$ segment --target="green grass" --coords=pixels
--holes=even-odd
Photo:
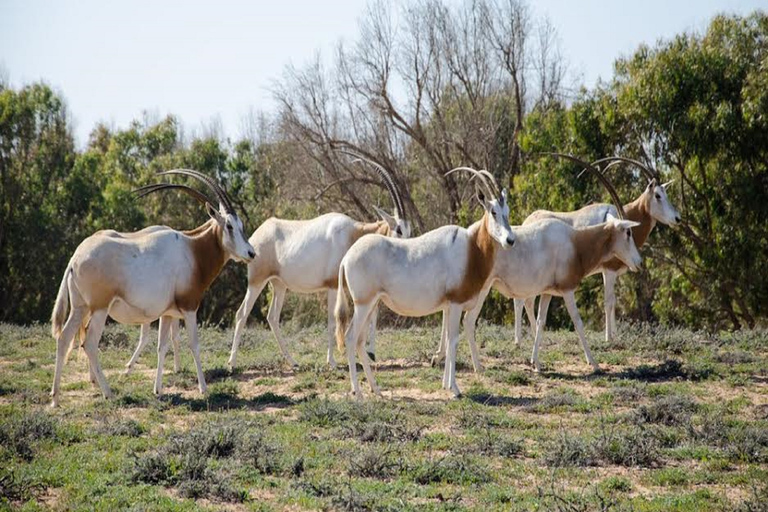
[[[166,358],[165,396],[158,399],[152,392],[156,354],[148,348],[131,375],[121,373],[138,337],[138,328],[110,325],[100,347],[100,358],[115,397],[106,402],[89,381],[84,357],[74,354],[64,373],[60,409],[47,408],[54,360],[54,344],[46,325],[23,327],[0,324],[0,509],[114,510],[118,509],[189,510],[499,510],[764,510],[768,477],[768,335],[763,331],[711,335],[661,327],[620,325],[618,340],[608,345],[597,332],[588,333],[594,354],[606,371],[592,374],[573,332],[546,333],[541,356],[545,371],[537,375],[526,365],[531,341],[514,346],[510,328],[483,325],[479,330],[485,374],[474,374],[464,342],[459,346],[458,381],[465,395],[459,400],[440,388],[441,368],[430,368],[428,360],[437,343],[440,329],[427,327],[380,331],[375,373],[385,397],[350,400],[348,374],[340,354],[338,371],[325,367],[325,326],[300,329],[288,323],[283,331],[300,367],[296,372],[283,363],[270,332],[260,326],[246,330],[235,373],[226,369],[232,331],[204,328],[200,330],[202,358],[209,393],[200,397],[191,355],[184,349],[180,374],[172,373],[172,357]]]

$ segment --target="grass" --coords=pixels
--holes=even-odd
[[[152,396],[155,354],[148,349],[130,376],[121,373],[138,337],[138,328],[109,325],[99,354],[115,398],[106,402],[89,382],[84,357],[74,354],[64,373],[60,409],[47,408],[54,362],[53,343],[45,325],[23,327],[0,324],[0,509],[139,510],[504,510],[623,511],[766,510],[768,469],[768,335],[765,331],[707,334],[643,325],[620,325],[618,339],[608,345],[596,331],[587,334],[603,373],[592,374],[573,332],[547,332],[541,353],[545,371],[536,375],[528,366],[530,339],[515,347],[510,328],[482,325],[484,375],[473,373],[466,345],[460,343],[458,381],[465,395],[458,401],[440,387],[441,369],[428,365],[440,330],[428,327],[380,331],[375,372],[385,398],[351,401],[346,367],[331,371],[324,365],[325,327],[284,326],[284,335],[301,368],[294,370],[285,365],[268,330],[259,327],[247,329],[239,355],[240,367],[231,373],[226,367],[232,331],[206,328],[200,330],[203,365],[210,392],[200,397],[191,354],[183,351],[181,373],[172,373],[172,357],[167,358],[164,398]]]

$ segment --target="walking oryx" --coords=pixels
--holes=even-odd
[[[338,274],[338,295],[336,303],[336,335],[339,348],[346,347],[352,391],[357,398],[361,397],[355,362],[355,349],[360,359],[371,390],[379,396],[380,392],[371,371],[369,357],[364,349],[361,335],[368,320],[380,300],[396,313],[407,316],[423,316],[439,311],[443,312],[449,343],[449,356],[446,360],[443,389],[451,389],[457,397],[460,393],[455,377],[455,354],[458,341],[461,312],[476,305],[480,291],[484,288],[493,268],[498,246],[506,249],[514,244],[515,238],[508,224],[509,208],[505,189],[501,193],[489,172],[460,168],[471,172],[479,181],[476,195],[484,211],[482,219],[466,229],[458,226],[444,226],[412,239],[400,240],[374,235],[362,238],[352,246],[342,260]],[[348,286],[354,305],[354,312],[348,330],[349,312],[344,286]]]
[[[576,228],[557,219],[547,219],[512,228],[516,238],[515,249],[498,254],[491,276],[474,307],[465,316],[464,323],[476,372],[482,370],[475,342],[475,324],[482,307],[482,301],[494,285],[505,297],[530,297],[542,294],[537,322],[534,348],[531,360],[537,372],[540,368],[538,355],[541,338],[546,322],[548,305],[553,295],[562,296],[577,332],[588,363],[597,371],[598,367],[591,354],[583,330],[583,324],[576,305],[574,292],[581,280],[606,262],[616,258],[632,270],[636,270],[641,261],[630,230],[639,223],[623,219],[622,206],[612,185],[600,172],[587,164],[588,168],[595,172],[612,196],[619,219],[608,213],[605,222],[584,228]],[[441,339],[441,345],[433,360],[439,360],[445,353],[445,342]]]
[[[592,165],[620,163],[629,163],[638,167],[648,180],[648,184],[641,195],[633,201],[623,206],[626,218],[639,224],[632,229],[634,241],[638,249],[643,246],[657,222],[671,226],[677,225],[681,220],[680,214],[670,201],[666,192],[667,188],[674,180],[661,184],[661,177],[658,172],[636,160],[613,156],[594,161]],[[593,204],[573,212],[555,212],[540,210],[534,212],[523,222],[523,226],[547,218],[555,218],[567,223],[574,227],[585,227],[604,222],[608,214],[617,216],[617,207],[609,204]],[[611,341],[615,331],[615,312],[616,302],[615,289],[617,277],[627,272],[627,266],[616,257],[594,269],[593,273],[602,272],[604,282],[605,334],[606,341]],[[523,299],[515,299],[515,339],[518,343],[521,330]],[[528,312],[530,319],[532,315],[532,304]],[[553,154],[553,156],[569,157],[565,155]]]
[[[248,290],[236,316],[236,325],[229,363],[230,368],[235,367],[237,352],[247,320],[256,300],[267,283],[271,284],[273,292],[267,319],[284,358],[293,366],[298,365],[288,352],[280,332],[280,315],[286,290],[301,293],[312,293],[326,290],[328,307],[328,341],[327,362],[332,368],[336,366],[333,349],[335,323],[333,314],[336,301],[336,285],[339,267],[342,258],[356,241],[365,235],[376,234],[394,238],[409,238],[412,228],[407,218],[400,194],[390,173],[379,164],[355,154],[345,152],[370,164],[382,178],[394,204],[394,217],[374,205],[382,220],[370,223],[358,222],[343,214],[331,213],[309,220],[289,220],[270,218],[255,231],[249,240],[257,254],[248,266]],[[375,312],[370,321],[370,343],[373,352],[375,334],[376,316]]]
[[[206,389],[199,353],[196,313],[204,293],[229,259],[248,262],[255,256],[254,251],[243,235],[243,226],[223,188],[210,177],[195,171],[181,169],[165,172],[160,175],[180,174],[194,177],[207,185],[218,199],[218,210],[205,194],[184,185],[154,184],[138,190],[144,194],[166,189],[182,190],[204,204],[211,219],[193,233],[162,229],[144,234],[120,234],[113,231],[98,232],[84,240],[77,248],[64,273],[52,314],[52,334],[57,340],[56,364],[52,389],[52,405],[57,405],[62,368],[69,344],[85,320],[89,319],[84,345],[90,366],[105,398],[111,397],[111,393],[98,360],[98,344],[108,316],[122,323],[144,324],[161,317],[158,350],[158,364],[154,392],[161,395],[163,366],[166,351],[170,317],[183,318],[187,327],[190,347],[195,361],[200,391],[204,393]]]

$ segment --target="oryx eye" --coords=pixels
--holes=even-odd
[[[628,239],[631,238],[631,230],[629,229],[627,229],[626,234]]]
[[[402,231],[400,226],[398,226],[395,231],[397,235],[402,235]]]
[[[661,200],[661,198],[660,194],[656,193],[658,194],[655,194],[655,196],[657,200]]]
[[[226,226],[229,232],[233,231],[233,227],[231,223],[229,222],[228,221]]]

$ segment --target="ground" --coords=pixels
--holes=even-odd
[[[60,408],[48,408],[55,347],[48,325],[26,327],[0,325],[0,508],[79,510],[195,510],[620,510],[767,510],[768,490],[768,331],[710,334],[646,326],[621,325],[615,342],[606,343],[599,332],[588,333],[592,349],[604,372],[594,374],[586,363],[574,332],[548,332],[542,351],[543,373],[535,374],[528,366],[531,338],[516,347],[509,327],[480,325],[478,331],[486,373],[473,374],[465,342],[460,345],[458,381],[465,395],[457,400],[441,388],[441,370],[428,364],[439,337],[438,327],[380,331],[375,374],[385,396],[377,399],[367,393],[360,404],[350,398],[346,365],[333,372],[325,366],[325,332],[322,326],[306,329],[285,326],[291,352],[302,365],[295,372],[284,364],[269,331],[258,325],[247,330],[234,373],[225,369],[233,330],[201,329],[202,357],[210,393],[199,395],[189,350],[182,350],[183,372],[173,373],[172,356],[166,359],[165,396],[158,399],[151,393],[156,357],[152,344],[130,376],[121,373],[138,339],[138,328],[109,325],[101,344],[100,358],[116,397],[106,402],[89,381],[84,355],[74,355],[64,371]]]

